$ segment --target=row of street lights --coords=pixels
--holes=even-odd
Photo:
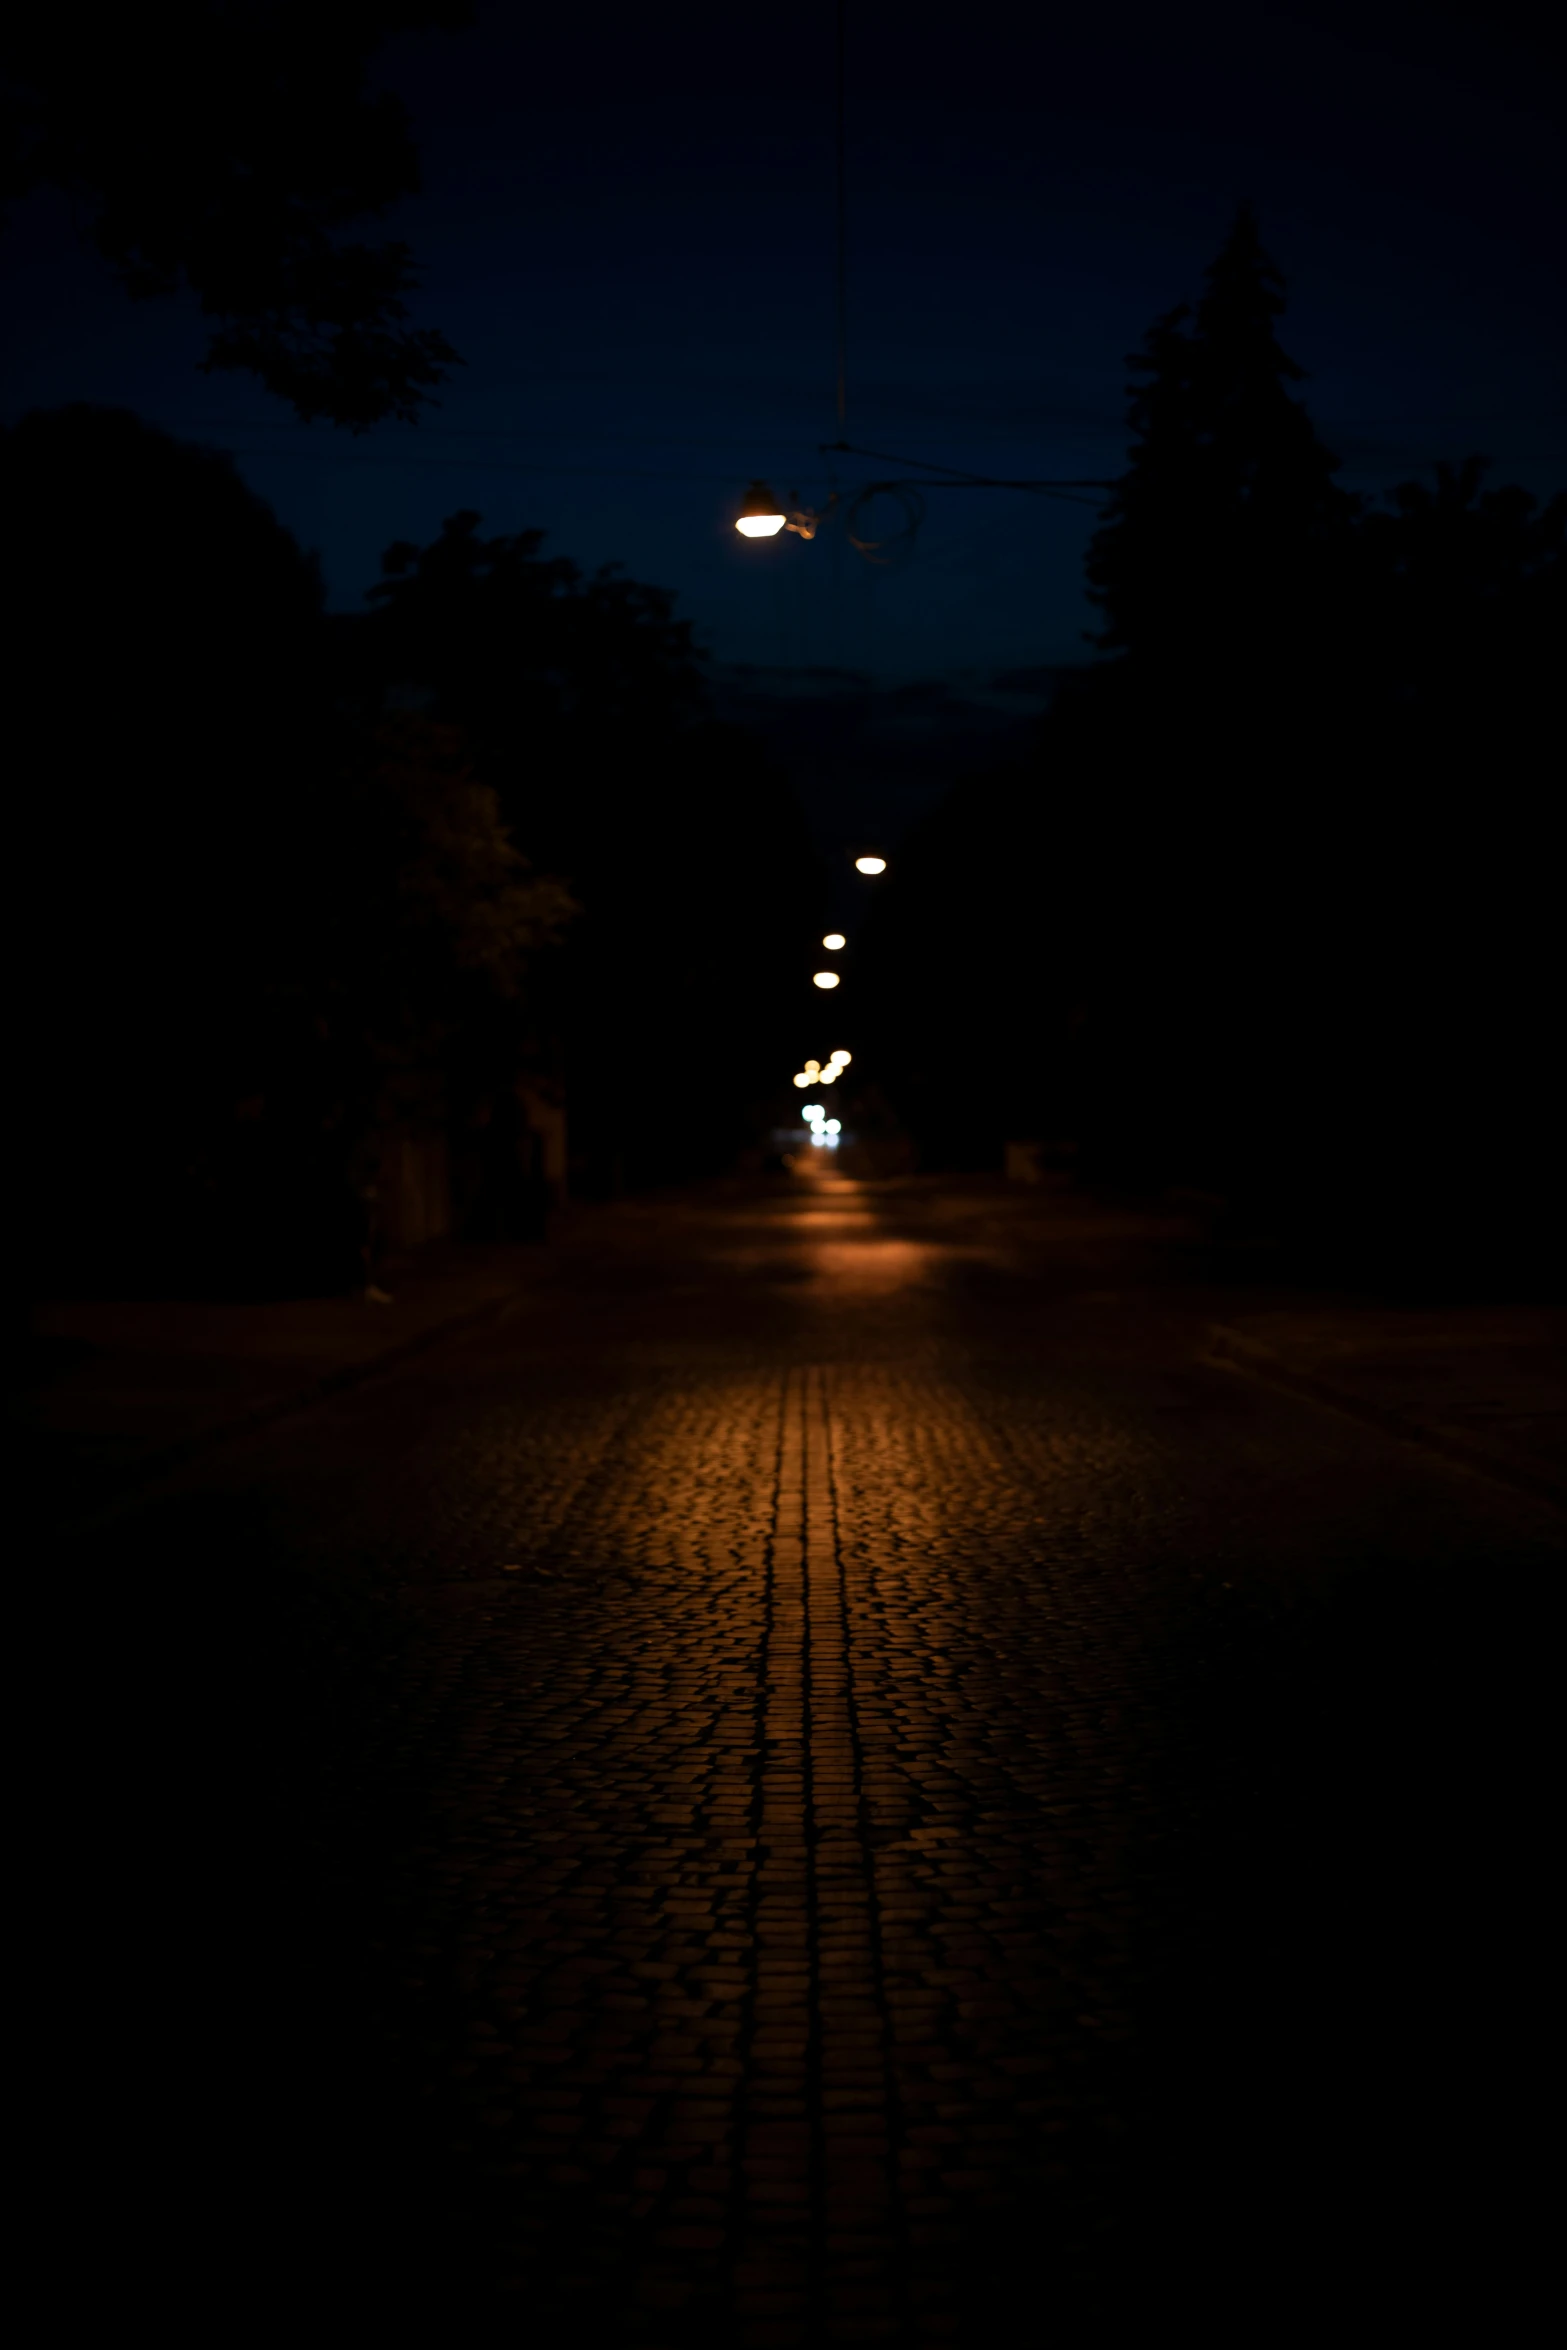
[[[834,1084],[851,1063],[853,1055],[840,1047],[825,1062],[808,1058],[792,1078],[792,1085],[801,1092]],[[800,1114],[810,1131],[813,1147],[837,1148],[841,1131],[841,1121],[827,1116],[825,1107],[819,1100],[803,1103]],[[854,858],[855,870],[868,879],[885,873],[888,860],[874,853]],[[838,989],[842,975],[835,969],[825,967],[813,973],[813,984],[824,992]],[[848,945],[845,933],[834,930],[822,936],[822,948],[833,955],[841,951]]]
[[[793,1076],[792,1083],[796,1088],[805,1089],[817,1084],[832,1084],[851,1062],[852,1056],[847,1050],[834,1051],[828,1063],[824,1065],[814,1060],[807,1061],[802,1069]]]

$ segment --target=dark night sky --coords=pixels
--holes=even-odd
[[[9,236],[5,418],[72,398],[124,403],[165,427],[235,449],[247,479],[324,560],[334,605],[355,606],[392,537],[428,537],[458,505],[479,507],[490,530],[543,526],[552,549],[670,585],[721,663],[862,666],[884,679],[961,678],[1084,657],[1081,560],[1093,513],[1001,491],[937,493],[912,565],[878,572],[820,540],[744,546],[731,529],[733,501],[756,472],[808,496],[826,486],[816,444],[833,436],[832,0],[655,10],[612,3],[568,12],[485,5],[475,32],[400,39],[376,69],[412,106],[427,188],[389,227],[410,238],[426,272],[423,312],[467,358],[430,422],[353,439],[324,425],[305,430],[249,379],[197,376],[203,333],[193,302],[132,305],[74,241],[64,201],[47,194],[18,209]],[[1113,474],[1123,455],[1124,359],[1157,311],[1194,292],[1243,195],[1291,283],[1284,342],[1309,371],[1306,395],[1352,486],[1373,488],[1470,449],[1542,492],[1567,479],[1561,245],[1564,220],[1562,75],[1520,10],[1389,4],[1273,10],[1126,6],[1085,19],[974,0],[961,7],[849,0],[850,440],[1004,474]]]

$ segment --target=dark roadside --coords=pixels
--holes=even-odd
[[[551,1253],[538,1245],[438,1243],[382,1267],[373,1292],[274,1299],[72,1299],[34,1304],[22,1342],[17,1384],[35,1504],[46,1523],[77,1523],[136,1494],[218,1444],[304,1409],[514,1307],[549,1278]]]

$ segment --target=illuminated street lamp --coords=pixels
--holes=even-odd
[[[754,481],[735,524],[738,533],[748,538],[774,537],[786,527],[787,517],[765,482]]]
[[[813,983],[818,989],[829,990],[837,988],[840,983],[840,974],[829,971],[819,971],[813,974]]]
[[[846,945],[846,938],[844,934],[833,932],[824,936],[821,943],[829,951],[841,951]]]
[[[747,538],[773,538],[786,530],[808,541],[814,538],[823,517],[800,503],[797,492],[791,492],[787,501],[779,501],[766,482],[758,480],[752,483],[735,524],[737,531]]]
[[[856,858],[855,863],[856,870],[865,876],[874,876],[882,874],[886,869],[886,860],[880,857],[867,855]]]
[[[848,1066],[852,1059],[851,1053],[846,1050],[839,1049],[830,1056],[831,1064],[840,1069]]]

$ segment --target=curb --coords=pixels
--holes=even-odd
[[[497,1319],[531,1291],[531,1285],[511,1289],[398,1340],[374,1354],[328,1372],[306,1385],[169,1445],[125,1467],[108,1481],[108,1488],[83,1516],[59,1519],[50,1531],[57,1538],[86,1532],[135,1501],[161,1479],[238,1437],[251,1434],[377,1377],[450,1338]]]
[[[1524,1466],[1500,1458],[1488,1449],[1449,1432],[1432,1428],[1397,1411],[1367,1401],[1314,1374],[1295,1369],[1262,1342],[1220,1325],[1209,1331],[1209,1359],[1226,1368],[1247,1372],[1273,1385],[1351,1417],[1397,1439],[1444,1458],[1527,1495],[1567,1509],[1567,1484]]]

